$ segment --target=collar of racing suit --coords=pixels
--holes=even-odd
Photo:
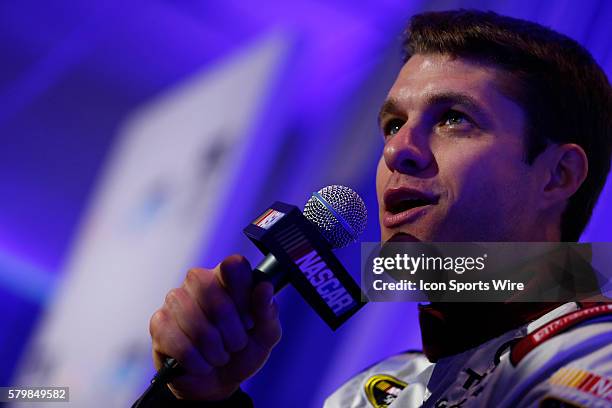
[[[426,305],[419,305],[419,321],[422,335],[423,351],[430,361],[435,362],[441,358],[457,354],[477,346],[510,330],[515,329],[540,317],[564,303],[573,299],[568,299],[558,302],[532,302],[484,303],[447,303],[439,302]],[[550,273],[554,268],[577,272],[583,281],[579,285],[574,287],[574,296],[585,286],[584,294],[599,293],[595,271],[590,264],[591,246],[583,246],[580,250],[583,255],[579,255],[579,247],[572,248],[561,246],[560,251],[547,258],[550,264],[541,261],[537,266],[539,272],[530,283],[537,287],[545,287],[558,284],[554,274]],[[602,300],[596,296],[589,301],[596,303]],[[580,299],[586,301],[586,297]]]

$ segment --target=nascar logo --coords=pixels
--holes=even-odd
[[[268,229],[273,226],[276,222],[282,218],[285,214],[277,210],[273,209],[268,209],[266,212],[256,219],[253,223],[254,224],[261,228]]]
[[[338,316],[355,306],[356,303],[334,274],[320,258],[315,250],[312,251],[296,261],[296,263],[304,275],[321,296],[328,306]]]

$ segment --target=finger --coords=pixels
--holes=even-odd
[[[274,297],[274,290],[272,284],[266,282],[262,282],[257,285],[254,290],[252,296],[252,309],[255,320],[255,327],[251,332],[251,336],[262,348],[270,349],[276,345],[280,339],[282,334],[282,330],[279,318],[279,309]]]
[[[218,329],[221,334],[225,350],[231,353],[240,350],[246,346],[248,342],[248,338],[246,332],[233,301],[219,281],[216,277],[214,272],[209,270],[195,270],[198,272],[195,276],[198,278],[200,289],[196,295],[198,303],[209,321]],[[214,269],[219,270],[219,265]]]
[[[250,297],[252,289],[252,269],[248,261],[242,255],[231,255],[221,262],[219,269],[220,273],[218,276],[221,282],[236,305],[242,321],[244,323],[246,330],[250,330],[253,326],[254,322],[250,312]]]
[[[182,331],[171,316],[169,312],[162,308],[157,311],[151,318],[150,328],[153,344],[153,356],[156,368],[159,369],[162,365],[165,358],[170,356],[176,359],[182,367],[187,373],[195,375],[205,375],[212,372],[212,368],[203,358],[195,348],[188,338]]]
[[[184,286],[169,292],[166,298],[166,304],[179,327],[187,336],[196,347],[199,352],[210,365],[217,367],[223,366],[229,362],[230,356],[224,348],[222,338],[219,332],[207,319],[197,303],[191,296],[187,288]]]

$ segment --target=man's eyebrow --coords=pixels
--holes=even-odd
[[[377,121],[379,128],[381,127],[382,117],[386,114],[401,114],[401,110],[399,107],[399,101],[395,98],[388,98],[383,104],[381,108],[377,117]]]
[[[432,94],[426,97],[426,106],[431,107],[437,105],[460,105],[482,116],[487,116],[485,109],[478,101],[468,94],[457,92],[444,92]]]
[[[425,104],[425,108],[429,108],[438,105],[460,105],[471,111],[472,111],[481,116],[488,116],[484,108],[471,96],[467,94],[459,92],[441,92],[426,96]],[[378,115],[378,125],[381,126],[382,118],[385,114],[394,114],[399,115],[403,114],[401,109],[399,100],[395,98],[388,98],[383,104]]]

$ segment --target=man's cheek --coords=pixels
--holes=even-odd
[[[448,193],[454,204],[475,204],[482,205],[482,199],[491,199],[488,195],[492,194],[491,188],[498,185],[498,176],[495,163],[495,158],[483,151],[473,151],[460,156],[447,157],[446,166],[440,169],[442,179],[446,180],[445,184],[448,186]]]

